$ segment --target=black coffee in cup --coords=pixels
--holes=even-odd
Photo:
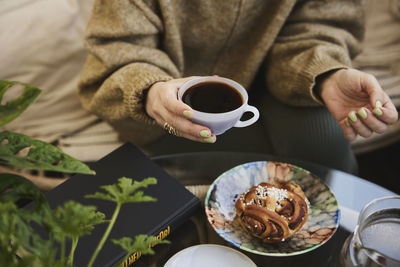
[[[195,110],[208,113],[222,113],[232,111],[238,108],[243,105],[244,101],[242,95],[233,87],[228,84],[221,82],[204,82],[196,84],[191,87],[185,91],[182,97],[182,101],[188,105]]]

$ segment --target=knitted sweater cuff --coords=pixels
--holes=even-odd
[[[128,112],[128,116],[136,120],[142,121],[148,124],[156,124],[155,120],[146,113],[145,106],[147,91],[154,83],[158,82],[167,81],[173,79],[172,77],[168,75],[160,69],[158,72],[154,66],[152,69],[147,68],[143,68],[137,65],[142,65],[142,63],[136,63],[126,67],[127,71],[124,76],[126,81],[125,86],[128,87],[124,90],[124,106]]]
[[[332,71],[345,68],[346,69],[350,67],[350,64],[344,64],[332,58],[323,58],[325,59],[316,58],[315,60],[306,66],[304,73],[302,77],[304,84],[308,84],[308,90],[309,94],[314,101],[321,105],[325,105],[317,92],[316,87],[317,78],[320,76]]]

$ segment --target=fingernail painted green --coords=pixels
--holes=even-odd
[[[351,121],[356,122],[357,121],[357,117],[354,111],[352,112],[350,112],[348,116]]]
[[[375,115],[380,116],[383,114],[382,110],[381,109],[377,107],[377,108],[374,109],[373,112]]]
[[[364,119],[368,118],[367,117],[367,113],[365,109],[363,108],[361,108],[358,112],[359,116]]]
[[[183,110],[183,115],[188,118],[191,118],[192,116],[192,115],[191,111],[187,110],[185,110],[184,112]]]
[[[382,107],[382,103],[378,100],[379,101],[376,101],[375,107],[378,108]]]
[[[199,134],[200,134],[201,137],[209,137],[210,136],[210,132],[207,130],[201,130]]]
[[[203,142],[209,143],[213,143],[217,140],[212,137],[207,137],[203,139],[205,141]]]
[[[350,127],[352,125],[350,123],[346,118],[345,122],[346,126]]]

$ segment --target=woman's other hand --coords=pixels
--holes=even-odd
[[[186,104],[178,100],[177,94],[179,89],[182,84],[191,79],[196,77],[186,77],[188,78],[176,79],[164,82],[158,82],[152,85],[148,92],[146,99],[145,107],[147,114],[155,120],[159,126],[164,128],[170,133],[195,141],[207,143],[214,143],[216,140],[216,136],[212,134],[209,128],[193,123],[189,120],[193,114],[193,110]]]
[[[398,113],[394,105],[387,94],[383,90],[374,76],[354,69],[340,69],[331,74],[320,82],[319,87],[319,93],[326,106],[343,130],[345,138],[352,142],[358,135],[365,137],[371,136],[373,132],[380,133],[384,133],[387,129],[388,125],[395,123],[398,118]]]

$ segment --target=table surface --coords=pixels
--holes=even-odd
[[[315,164],[298,160],[294,160],[270,155],[254,153],[220,152],[198,152],[196,153],[185,153],[153,157],[152,160],[183,184],[187,186],[194,185],[209,185],[222,173],[238,165],[249,162],[262,160],[269,161],[279,161],[293,164],[303,168],[313,173],[322,179],[335,195],[338,201],[341,211],[340,227],[331,239],[319,248],[304,254],[287,257],[270,257],[253,254],[245,251],[240,251],[248,256],[259,266],[266,266],[270,267],[277,266],[315,266],[337,266],[337,261],[343,242],[356,225],[358,213],[364,205],[376,198],[396,194],[386,189],[368,181],[350,174]],[[155,256],[142,256],[141,260],[137,262],[137,266],[163,266],[165,262],[177,252],[189,246],[207,243],[213,243],[231,246],[220,237],[204,239],[198,236],[193,220],[189,220],[181,225],[169,239],[173,243],[166,246],[160,245],[155,248],[156,252]],[[200,210],[197,215],[206,220],[204,210]]]

